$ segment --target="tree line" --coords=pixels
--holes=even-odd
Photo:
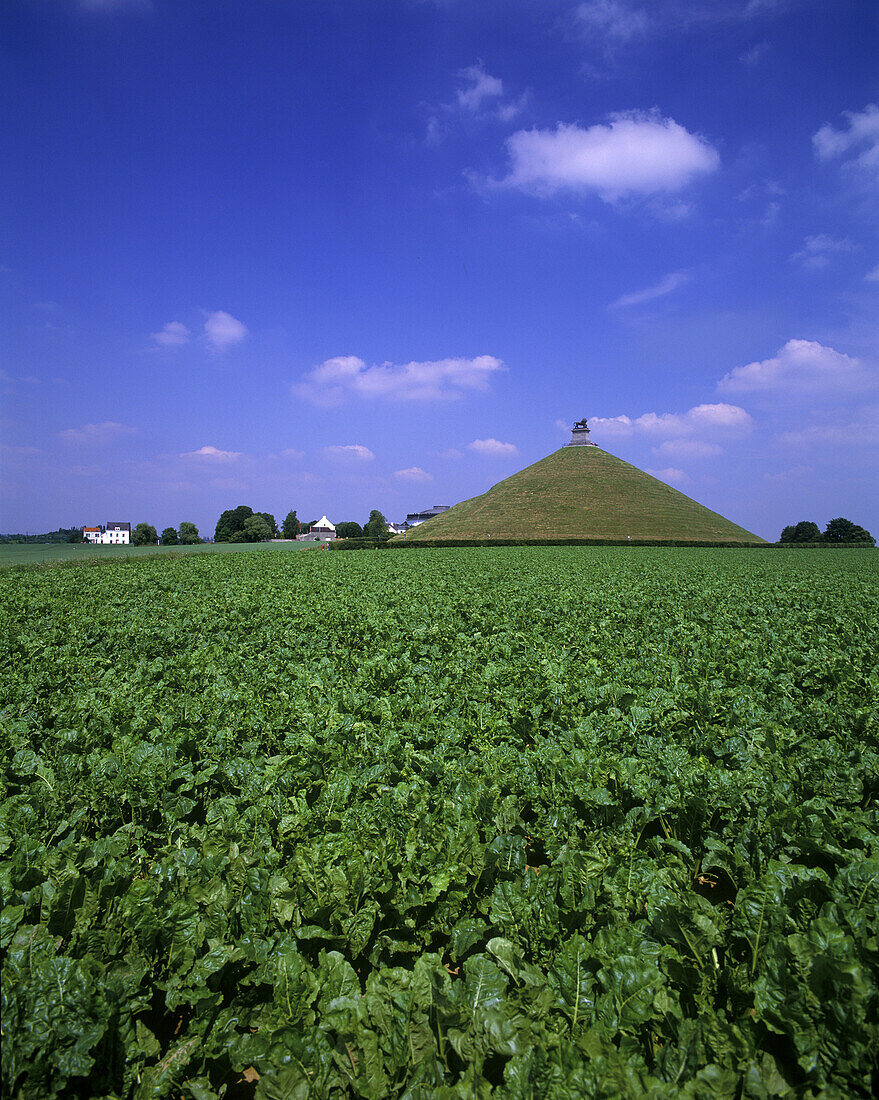
[[[316,523],[317,519],[306,522],[299,521],[296,510],[289,511],[279,528],[273,514],[265,512],[256,512],[248,506],[243,505],[223,512],[217,523],[214,536],[215,542],[262,542],[275,538],[294,539],[306,532]],[[387,520],[379,510],[372,510],[364,527],[353,521],[344,521],[335,525],[337,538],[388,538]]]
[[[809,521],[801,521],[797,524],[784,527],[779,540],[780,544],[819,544],[838,545],[842,544],[875,545],[875,538],[864,528],[843,517],[839,517],[829,521],[823,534],[816,523]]]
[[[184,521],[179,524],[179,528],[167,527],[162,531],[161,540],[162,545],[190,545],[201,544],[203,540],[195,523]],[[147,523],[138,523],[131,533],[131,544],[136,546],[149,545],[156,545],[159,541],[159,536],[155,527]]]

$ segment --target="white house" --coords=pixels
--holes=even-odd
[[[130,544],[130,523],[107,523],[106,527],[83,527],[83,540],[92,544],[104,544],[125,545]]]
[[[308,532],[299,536],[299,539],[303,541],[318,541],[331,540],[336,538],[336,531],[335,527],[328,519],[325,514],[319,521],[313,525]]]

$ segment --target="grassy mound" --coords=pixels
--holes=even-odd
[[[514,539],[556,539],[573,538],[691,542],[761,542],[765,541],[646,473],[598,447],[564,447],[492,487],[486,493],[460,503],[405,534],[406,541],[501,538]]]

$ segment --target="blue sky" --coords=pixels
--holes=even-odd
[[[0,14],[0,89],[4,111],[0,275],[3,297],[0,531],[122,520],[165,526],[189,519],[211,534],[221,510],[243,503],[277,514],[364,520],[376,506],[389,517],[470,497],[565,443],[570,422],[588,415],[596,442],[757,533],[774,539],[785,524],[845,515],[879,535],[879,6],[872,0],[385,0],[7,0]]]

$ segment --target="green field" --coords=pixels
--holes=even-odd
[[[0,833],[3,1095],[11,1097],[210,1098],[610,1098],[873,1097],[879,1088],[879,558],[876,553],[625,548],[502,548],[395,553],[156,555],[82,569],[1,572],[3,811]]]
[[[109,562],[153,555],[164,555],[174,557],[196,554],[222,554],[256,550],[298,550],[312,548],[320,544],[292,541],[288,543],[215,543],[180,546],[152,546],[97,545],[57,543],[53,544],[15,543],[0,544],[0,568],[12,565],[50,565],[60,562]]]

